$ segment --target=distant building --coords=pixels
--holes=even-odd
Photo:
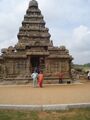
[[[64,47],[66,46],[57,47],[53,46],[53,41],[51,40],[50,39],[49,29],[45,27],[45,22],[41,13],[40,9],[38,8],[38,4],[36,0],[31,0],[29,4],[29,6],[24,17],[24,19],[22,23],[22,25],[19,30],[18,37],[18,43],[13,47],[11,46],[7,48],[5,48],[1,50],[2,54],[0,57],[0,76],[2,79],[17,78],[20,76],[21,78],[26,77],[30,77],[30,75],[35,68],[38,68],[39,70],[43,70],[45,76],[47,76],[51,77],[55,75],[59,72],[64,72],[66,77],[70,78],[71,72],[71,63],[73,58],[69,55],[69,51]]]

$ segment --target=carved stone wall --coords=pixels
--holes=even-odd
[[[70,71],[70,65],[67,59],[57,59],[53,58],[55,59],[48,59],[46,62],[46,73],[51,73],[52,76],[56,75],[61,72],[62,72],[66,75],[63,77],[68,77],[66,78],[70,77],[70,73],[69,75]]]

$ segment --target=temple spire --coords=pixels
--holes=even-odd
[[[35,0],[31,0],[29,4],[29,7],[33,6],[34,8],[35,6],[38,7],[38,2]]]
[[[45,27],[45,22],[42,14],[40,8],[39,10],[38,4],[36,0],[31,0],[29,4],[29,6],[24,17],[24,20],[22,21],[22,25],[19,30],[18,36],[18,40],[19,40],[18,44],[23,44],[25,46],[32,46],[36,44],[37,43],[41,44],[43,47],[43,45],[45,46],[49,46],[50,42],[50,37],[51,35],[49,33],[49,29]]]

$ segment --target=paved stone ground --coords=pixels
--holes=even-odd
[[[86,103],[90,103],[90,82],[85,82],[81,84],[77,84],[65,85],[66,84],[58,85],[47,85],[45,84],[43,88],[33,88],[31,84],[29,85],[0,85],[0,104],[6,104],[19,105],[17,104],[22,105],[45,105],[50,104],[48,105],[55,104],[65,104]]]

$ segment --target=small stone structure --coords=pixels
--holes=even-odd
[[[52,77],[52,78],[56,77],[56,76],[58,72],[62,72],[65,73],[64,77],[66,78],[70,78],[71,76],[71,67],[72,59],[73,59],[71,55],[69,55],[69,51],[63,46],[57,47],[53,46],[53,42],[54,41],[50,40],[50,36],[49,29],[45,27],[45,22],[41,13],[40,9],[38,8],[38,4],[36,0],[31,0],[29,4],[29,6],[24,17],[24,19],[22,23],[22,25],[19,30],[19,32],[17,36],[18,38],[18,42],[14,47],[10,46],[1,50],[2,53],[0,57],[0,79],[8,80],[9,79],[13,79],[11,80],[18,79],[24,79],[28,78],[29,79],[32,72],[35,68],[36,67],[37,67],[42,70],[43,70],[45,76],[48,77]]]

